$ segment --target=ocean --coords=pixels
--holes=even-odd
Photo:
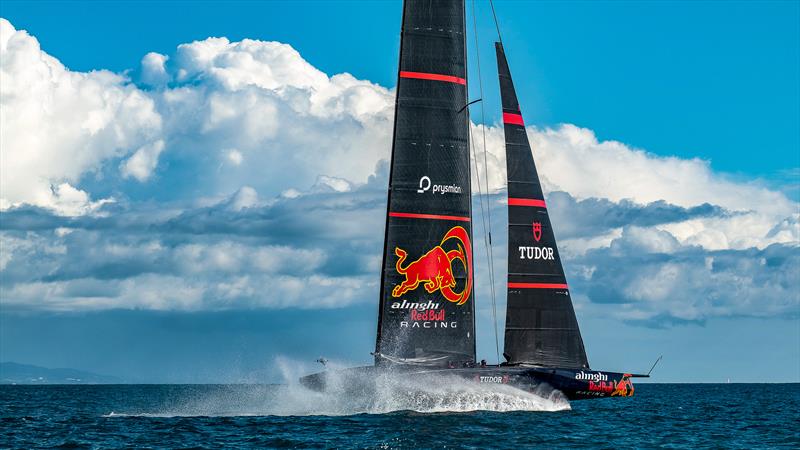
[[[557,392],[541,391],[537,395],[450,385],[438,387],[426,385],[413,390],[411,381],[387,394],[360,396],[352,394],[318,394],[297,386],[273,385],[0,385],[0,448],[117,448],[121,447],[176,448],[479,448],[800,448],[800,384],[637,384],[635,397],[566,402]]]

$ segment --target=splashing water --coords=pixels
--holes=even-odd
[[[374,377],[338,372],[332,366],[328,380],[328,388],[323,392],[314,391],[302,386],[298,381],[303,366],[279,358],[277,362],[287,385],[222,385],[179,400],[159,411],[140,414],[128,414],[112,413],[107,416],[136,415],[161,417],[184,416],[305,416],[314,415],[337,416],[361,414],[381,414],[399,411],[412,411],[422,413],[466,412],[483,410],[496,412],[519,411],[558,411],[571,409],[569,403],[561,393],[543,385],[532,392],[526,392],[506,385],[477,383],[454,376],[429,375],[394,373],[382,373]]]
[[[291,412],[318,413],[337,405],[333,402],[317,407],[308,405],[308,397],[290,395],[288,387],[251,386],[167,385],[96,385],[26,386],[0,385],[1,448],[79,447],[114,448],[125,446],[164,448],[440,448],[570,448],[590,446],[608,448],[630,447],[647,448],[798,448],[797,406],[800,402],[800,384],[670,384],[642,383],[636,397],[573,402],[572,410],[555,413],[518,412],[418,413],[405,411],[386,414],[363,414],[343,416],[275,416],[270,414]],[[185,414],[197,417],[115,418],[100,417],[111,411],[134,413]],[[245,417],[203,417],[199,414],[252,414]],[[291,405],[290,401],[307,402]]]

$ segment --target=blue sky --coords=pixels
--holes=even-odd
[[[321,355],[354,363],[368,362],[373,340],[393,90],[397,67],[400,2],[166,2],[2,2],[3,19],[3,166],[0,278],[0,360],[87,369],[142,381],[278,380],[275,357],[308,362]],[[590,361],[598,369],[641,370],[664,353],[661,381],[800,381],[798,214],[800,169],[800,7],[797,2],[497,2],[497,12],[537,163],[541,166]],[[503,174],[493,50],[494,27],[484,2],[478,2],[479,42],[485,94],[495,229],[503,229]],[[478,262],[479,352],[490,358],[493,342],[486,306],[486,270]],[[471,90],[477,99],[476,71],[471,65]]]
[[[800,136],[796,131],[800,116],[798,21],[800,17],[797,2],[730,2],[722,6],[715,2],[500,2],[496,4],[503,35],[529,122],[548,125],[568,122],[593,129],[601,139],[615,139],[656,153],[708,159],[718,171],[782,179],[781,170],[800,166]],[[5,1],[2,14],[18,28],[32,30],[48,51],[73,70],[107,69],[119,72],[135,68],[137,61],[148,51],[170,54],[178,44],[223,35],[233,41],[245,38],[290,42],[312,65],[329,74],[348,72],[388,87],[395,85],[401,4],[397,1],[345,2],[200,2],[189,6],[184,2],[21,2]],[[486,83],[493,83],[493,40],[496,34],[486,2],[477,2]],[[498,120],[495,92],[486,108],[491,120]]]

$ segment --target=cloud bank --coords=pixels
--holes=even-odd
[[[212,38],[180,45],[172,55],[146,54],[133,76],[105,71],[73,72],[39,47],[37,39],[0,18],[0,209],[0,271],[3,308],[62,310],[108,309],[211,310],[254,308],[338,308],[353,305],[376,308],[394,98],[391,90],[344,73],[330,76],[315,68],[287,43]],[[756,180],[740,181],[714,171],[707,161],[654,155],[619,142],[598,140],[591,130],[567,124],[554,128],[527,127],[580,314],[602,314],[647,324],[698,322],[719,316],[797,317],[800,300],[800,214],[798,204]],[[473,126],[487,135],[488,176],[495,237],[505,226],[505,166],[501,126]],[[485,261],[477,263],[479,302],[488,294]],[[505,240],[495,239],[496,268],[505,268]],[[484,181],[487,173],[481,162],[475,166]]]

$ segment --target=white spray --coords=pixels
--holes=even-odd
[[[328,364],[329,375],[327,389],[323,392],[312,391],[299,384],[299,377],[311,372],[308,366],[283,358],[277,358],[276,363],[287,385],[227,385],[183,399],[176,399],[176,404],[166,406],[160,411],[134,415],[161,416],[296,416],[315,415],[338,416],[360,414],[381,414],[396,411],[411,411],[425,413],[484,411],[506,412],[511,411],[558,411],[570,409],[570,405],[561,393],[543,385],[532,392],[527,392],[502,384],[481,384],[453,376],[431,375],[411,375],[407,373],[387,373],[372,377],[357,373],[337,372],[337,364]],[[130,414],[111,413],[114,416]]]

